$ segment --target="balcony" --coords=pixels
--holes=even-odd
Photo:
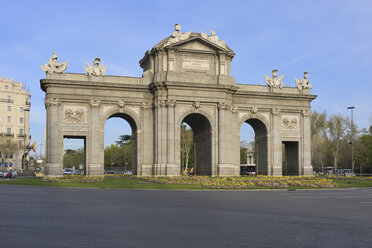
[[[2,98],[0,98],[0,102],[13,103],[14,103],[14,100],[10,99]]]
[[[14,133],[5,133],[5,136],[12,137],[14,137]]]
[[[26,101],[25,103],[27,106],[31,106],[31,102],[30,101]]]
[[[25,137],[27,135],[23,134],[18,134],[18,137]]]

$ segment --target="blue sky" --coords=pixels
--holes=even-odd
[[[313,0],[309,1],[276,0],[246,1],[94,1],[18,1],[1,1],[0,30],[0,76],[12,78],[16,81],[24,82],[32,93],[31,126],[31,136],[39,143],[44,141],[45,110],[43,101],[45,93],[40,90],[39,80],[46,76],[39,66],[46,62],[54,51],[58,53],[60,61],[70,60],[67,72],[84,73],[83,66],[86,62],[91,63],[95,57],[100,57],[107,68],[106,75],[141,76],[141,71],[138,62],[147,50],[152,48],[155,44],[172,33],[174,23],[181,23],[183,32],[191,31],[195,32],[215,30],[217,34],[236,54],[232,64],[232,74],[239,83],[264,84],[264,75],[270,75],[272,69],[279,69],[278,75],[284,74],[284,84],[296,85],[292,79],[302,77],[304,70],[309,71],[309,79],[313,86],[312,93],[319,96],[312,104],[313,110],[350,116],[347,106],[355,106],[355,120],[359,128],[368,128],[372,118],[372,85],[370,73],[372,66],[372,1]],[[107,142],[115,140],[118,133],[128,131],[129,126],[113,119],[107,125],[115,127],[116,133],[106,135]],[[246,137],[253,136],[247,131]]]

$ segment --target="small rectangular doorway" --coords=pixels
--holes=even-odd
[[[82,136],[64,136],[63,143],[63,164],[64,174],[69,173],[75,175],[86,175],[86,137]]]
[[[284,141],[286,142],[282,142],[282,155],[283,153],[282,160],[282,171],[283,175],[299,175],[299,143],[296,141]]]

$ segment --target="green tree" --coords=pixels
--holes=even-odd
[[[76,150],[71,149],[67,149],[63,157],[63,167],[66,168],[79,168],[80,163],[81,164],[85,164],[85,158],[84,149],[82,148],[80,148]]]
[[[363,174],[363,170],[367,170],[368,174],[372,172],[372,125],[371,125],[368,132],[367,132],[359,137],[360,145],[357,147],[360,149],[356,149],[356,155],[357,161],[359,164],[359,172]]]

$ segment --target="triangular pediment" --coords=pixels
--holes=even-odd
[[[173,39],[171,38],[173,37],[169,37],[165,39],[158,43],[155,47],[162,48],[180,48],[190,50],[204,51],[211,52],[221,51],[226,52],[234,56],[235,54],[227,45],[214,42],[213,42],[206,38],[202,37],[202,35],[198,33],[191,33],[188,38],[184,39],[180,39],[176,41],[170,42],[168,41]]]

